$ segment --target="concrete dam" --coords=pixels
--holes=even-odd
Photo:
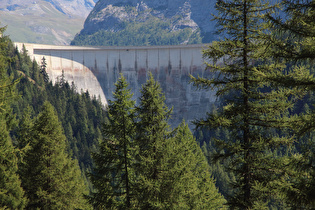
[[[22,50],[23,44],[31,58],[36,60],[40,64],[44,56],[47,64],[46,69],[48,74],[53,83],[61,76],[63,71],[66,80],[70,83],[74,82],[79,92],[88,90],[90,94],[99,97],[105,106],[108,100],[113,100],[113,93],[115,89],[115,83],[119,77],[120,72],[124,75],[134,95],[135,100],[139,100],[141,87],[146,81],[148,77],[148,73],[151,72],[156,80],[160,83],[166,98],[166,104],[169,108],[173,107],[173,116],[170,121],[173,126],[178,125],[184,118],[186,122],[205,116],[205,113],[210,110],[210,106],[215,100],[215,92],[208,90],[198,90],[191,84],[189,75],[207,77],[211,76],[204,63],[202,55],[202,50],[206,45],[153,46],[133,47],[134,46],[122,47],[93,47],[71,46],[59,46],[22,43],[15,43],[18,48]]]

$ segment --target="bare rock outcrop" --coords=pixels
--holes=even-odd
[[[215,11],[215,0],[99,0],[85,21],[83,30],[79,33],[89,35],[101,30],[114,31],[118,31],[122,29],[122,23],[135,21],[142,22],[153,16],[163,20],[171,20],[172,24],[172,30],[179,30],[188,27],[194,30],[200,29],[203,42],[208,42],[214,39],[213,30],[216,23],[211,21],[212,15]]]

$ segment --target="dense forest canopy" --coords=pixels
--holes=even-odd
[[[4,36],[0,40],[0,208],[7,209],[196,209],[314,209],[315,176],[314,165],[314,92],[315,82],[313,65],[314,51],[315,2],[310,0],[304,1],[283,1],[279,3],[255,0],[220,0],[216,4],[218,27],[221,38],[204,50],[204,56],[208,61],[208,68],[213,74],[213,78],[191,77],[193,83],[200,88],[216,90],[218,100],[201,119],[195,119],[196,129],[193,136],[185,121],[174,129],[168,124],[172,111],[164,104],[165,97],[159,85],[150,74],[146,83],[142,86],[141,95],[137,102],[132,99],[132,95],[123,74],[117,81],[113,99],[107,108],[103,107],[98,99],[90,97],[89,93],[76,90],[75,84],[69,84],[62,75],[55,84],[51,83],[45,70],[46,66],[44,57],[40,65],[30,59],[25,49],[20,52],[15,48],[9,38]],[[225,57],[223,65],[216,61]],[[280,11],[287,16],[283,19],[279,15]],[[173,36],[178,42],[181,36]],[[151,32],[157,29],[147,28]],[[1,28],[1,35],[6,28]],[[131,28],[138,27],[136,23]],[[161,26],[165,23],[155,23]]]

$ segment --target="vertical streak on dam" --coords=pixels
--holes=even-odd
[[[210,103],[213,103],[215,99],[213,92],[208,90],[198,90],[189,83],[190,79],[189,75],[198,76],[211,76],[206,70],[202,56],[202,49],[204,45],[159,46],[131,47],[90,47],[68,46],[60,46],[33,44],[24,43],[29,55],[39,63],[44,56],[46,58],[47,66],[47,72],[54,83],[61,76],[63,70],[65,78],[69,83],[74,82],[79,92],[88,90],[90,94],[101,98],[102,103],[106,105],[108,100],[112,100],[116,82],[121,72],[127,80],[134,95],[134,99],[139,99],[141,86],[146,82],[148,76],[148,72],[151,72],[156,80],[160,82],[162,88],[166,98],[166,103],[169,108],[173,107],[173,117],[171,121],[172,125],[177,125],[184,119],[188,121],[205,116],[205,112],[209,111]],[[18,48],[22,49],[23,43],[15,43]]]

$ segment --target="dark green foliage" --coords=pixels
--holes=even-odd
[[[276,34],[281,37],[281,40],[274,40],[274,44],[275,48],[274,56],[284,58],[289,62],[296,61],[304,61],[315,57],[314,44],[313,38],[315,35],[314,31],[315,25],[314,21],[315,15],[315,2],[312,0],[286,0],[282,2],[282,6],[285,13],[281,15],[286,18],[281,17],[277,17],[269,16],[270,20],[273,22]]]
[[[162,189],[163,179],[162,181],[163,173],[163,161],[166,154],[165,150],[169,137],[170,139],[171,130],[168,121],[171,112],[164,103],[165,98],[160,87],[159,83],[154,80],[152,74],[150,74],[150,78],[142,87],[139,105],[137,108],[137,134],[136,141],[139,151],[137,155],[137,172],[136,172],[138,181],[136,186],[137,190],[137,198],[139,202],[138,206],[142,209],[163,209],[168,198],[163,195],[165,193]]]
[[[21,182],[19,177],[17,173],[18,167],[17,150],[13,147],[9,132],[11,130],[12,120],[12,110],[10,107],[13,99],[16,98],[15,88],[16,82],[9,77],[6,70],[8,63],[9,59],[7,53],[7,49],[8,41],[6,37],[1,37],[0,40],[0,209],[21,209],[25,208],[26,200],[24,197],[24,191],[21,186]],[[0,28],[0,34],[3,34],[5,28]]]
[[[47,65],[45,57],[43,57],[42,60],[40,67],[40,72],[43,76],[43,79],[45,83],[48,83],[49,81],[49,77],[46,71],[46,67]]]
[[[167,141],[165,150],[166,157],[164,157],[162,175],[162,191],[167,199],[167,203],[163,205],[163,209],[218,209],[222,208],[225,201],[223,197],[218,191],[214,183],[215,182],[212,178],[209,170],[210,168],[200,148],[188,127],[188,125],[183,122],[175,131],[174,136]]]
[[[126,22],[122,24],[122,30],[118,31],[109,31],[101,30],[91,35],[83,34],[76,35],[74,39],[71,43],[71,45],[78,45],[85,46],[83,45],[100,46],[140,46],[163,45],[177,45],[185,43],[190,44],[196,44],[201,43],[200,31],[193,31],[189,28],[181,29],[176,31],[172,31],[172,26],[171,21],[164,21],[154,17],[151,18],[143,22]]]
[[[296,112],[300,114],[300,122],[295,124],[295,129],[300,136],[299,140],[295,145],[295,154],[290,157],[290,181],[288,187],[284,190],[287,196],[286,201],[291,208],[296,209],[315,209],[314,196],[315,187],[314,152],[314,119],[315,115],[314,110],[314,100],[312,94],[314,90],[314,70],[313,65],[315,56],[314,39],[315,35],[314,31],[315,27],[315,0],[296,1],[286,0],[283,4],[286,17],[285,19],[270,17],[276,29],[277,35],[282,38],[281,42],[274,43],[275,50],[272,56],[286,60],[286,62],[301,68],[307,68],[311,75],[303,80],[293,79],[291,83],[297,86],[304,86],[308,87],[309,96],[303,100],[304,110],[296,108]]]
[[[24,193],[17,172],[21,175],[25,176],[27,155],[30,151],[30,145],[34,138],[34,123],[32,119],[40,112],[45,100],[51,101],[58,110],[58,116],[61,120],[67,137],[63,144],[68,153],[74,158],[79,159],[79,164],[84,174],[90,168],[92,163],[90,153],[97,141],[102,135],[100,131],[101,124],[105,119],[105,111],[99,100],[90,97],[89,93],[77,93],[74,85],[70,86],[66,81],[61,81],[57,84],[47,83],[48,79],[45,69],[45,61],[42,61],[41,69],[36,62],[31,60],[27,54],[25,47],[23,48],[21,53],[14,47],[12,42],[6,37],[1,37],[1,72],[0,76],[1,98],[0,104],[1,108],[1,114],[0,119],[2,137],[0,150],[1,156],[1,162],[0,166],[1,170],[0,193],[1,208],[7,208],[16,209],[23,208],[26,204],[26,199],[23,198]],[[76,169],[69,173],[71,177],[64,177],[66,179],[77,178],[81,179],[81,173],[75,160],[72,160],[65,165],[76,168]],[[70,201],[75,205],[81,202],[71,198],[67,201],[62,198],[58,198],[62,204]],[[81,196],[85,189],[77,191],[73,191],[73,196]],[[23,186],[28,185],[27,181],[37,181],[23,178]],[[36,200],[30,199],[29,202],[31,206]],[[14,94],[15,86],[17,90]],[[41,196],[46,197],[45,193]],[[81,122],[77,121],[78,117]],[[6,170],[7,166],[10,170]]]
[[[204,157],[187,126],[183,123],[174,132],[170,128],[168,122],[171,112],[164,103],[165,98],[158,83],[153,78],[151,73],[148,80],[142,87],[139,106],[137,106],[137,118],[136,143],[137,147],[136,166],[136,195],[138,208],[143,209],[214,209],[222,207],[224,200],[222,196],[218,193],[208,171],[208,167]]]
[[[134,109],[135,101],[131,100],[132,96],[125,78],[122,76],[116,83],[116,88],[114,94],[114,101],[109,101],[108,112],[108,122],[104,125],[104,129],[103,131],[105,139],[100,142],[99,148],[98,152],[93,154],[93,158],[95,165],[95,167],[90,175],[92,183],[94,186],[96,192],[92,194],[89,200],[94,207],[98,209],[130,209],[134,200],[133,196],[134,174],[134,139],[135,129],[134,120]]]
[[[288,116],[288,109],[292,108],[295,100],[303,96],[304,90],[296,87],[285,88],[291,83],[282,83],[293,78],[301,81],[309,77],[309,73],[302,68],[295,68],[285,73],[285,64],[280,60],[272,60],[270,42],[272,38],[268,30],[270,26],[265,18],[267,14],[272,14],[276,6],[269,5],[268,1],[248,0],[237,1],[229,0],[227,1],[218,1],[217,8],[219,15],[215,18],[218,22],[219,27],[218,31],[222,36],[221,40],[213,43],[204,52],[204,56],[209,59],[208,68],[214,75],[213,79],[197,78],[192,78],[195,85],[204,88],[214,88],[217,92],[217,96],[230,96],[224,98],[224,105],[215,113],[208,114],[206,118],[196,121],[197,126],[206,127],[213,129],[219,128],[229,130],[229,138],[219,138],[215,140],[217,147],[221,150],[214,156],[214,160],[226,160],[230,171],[235,175],[236,182],[231,185],[234,189],[233,196],[227,200],[231,208],[248,209],[264,209],[272,201],[281,200],[279,189],[286,185],[285,178],[288,172],[285,167],[288,162],[288,157],[281,155],[293,145],[294,139],[289,130],[291,124],[296,118]],[[276,83],[281,80],[282,84]]]
[[[303,134],[303,138],[300,138],[297,144],[298,151],[290,157],[290,162],[289,166],[291,171],[290,176],[290,180],[288,184],[288,187],[283,190],[286,194],[286,203],[293,209],[314,209],[315,205],[314,197],[315,195],[315,188],[314,190],[315,178],[314,161],[315,147],[314,134],[315,133],[311,132],[304,135]]]
[[[105,120],[105,110],[102,104],[95,97],[91,99],[89,93],[78,94],[74,84],[71,85],[61,77],[58,83],[53,85],[51,82],[47,83],[48,77],[47,73],[44,71],[45,61],[44,58],[40,68],[35,61],[32,62],[26,54],[21,54],[10,44],[8,50],[11,57],[10,62],[10,71],[16,78],[20,78],[20,81],[17,85],[18,92],[22,97],[13,104],[13,110],[18,120],[21,120],[24,112],[29,105],[32,111],[30,117],[32,118],[38,114],[44,101],[49,101],[56,109],[59,118],[65,131],[65,134],[67,138],[67,150],[78,160],[83,171],[91,169],[92,162],[90,153],[98,141],[96,140],[102,136],[100,131],[101,125]],[[12,132],[13,139],[18,138],[17,133],[18,128]]]
[[[71,159],[66,151],[66,138],[63,132],[63,130],[53,107],[50,103],[45,102],[42,111],[34,122],[34,124],[31,128],[29,143],[30,147],[25,156],[25,162],[21,169],[23,173],[21,173],[22,183],[24,189],[29,200],[28,208],[53,209],[84,209],[88,208],[85,200],[83,197],[83,193],[88,191],[87,190],[82,178],[80,169],[77,161]],[[29,127],[30,123],[26,126]]]
[[[9,38],[3,48],[3,53],[7,56],[3,60],[9,64],[4,66],[5,70],[2,73],[8,72],[11,76],[7,81],[20,81],[16,85],[17,93],[21,96],[13,101],[11,100],[14,95],[8,94],[14,85],[8,85],[4,90],[6,105],[8,108],[3,116],[6,121],[7,127],[0,126],[12,137],[12,141],[9,137],[8,148],[12,147],[11,155],[5,155],[9,158],[19,156],[22,160],[18,163],[17,159],[10,162],[12,170],[17,170],[17,166],[14,166],[14,162],[20,166],[24,165],[24,156],[28,149],[32,138],[33,119],[39,114],[44,101],[49,101],[56,107],[58,116],[62,124],[63,129],[67,138],[65,142],[66,148],[71,157],[78,160],[83,173],[87,171],[90,170],[92,163],[90,152],[94,149],[98,139],[102,136],[100,129],[102,122],[104,122],[106,117],[104,108],[96,98],[91,98],[88,92],[79,94],[73,84],[71,86],[65,81],[61,81],[55,85],[46,82],[48,78],[44,71],[44,61],[41,69],[36,62],[31,60],[27,55],[25,47],[21,54],[13,45]],[[12,180],[17,178],[17,185],[8,182],[12,188],[18,185],[18,176],[10,175]],[[18,200],[22,206],[26,203],[21,196]],[[16,151],[12,145],[13,142],[15,146],[19,148],[19,152],[15,155]],[[25,174],[24,169],[19,168],[20,174]],[[16,196],[23,195],[23,191],[17,192]],[[88,182],[84,174],[83,174],[86,184]],[[10,105],[14,114],[11,113]]]
[[[218,129],[217,128],[215,132],[210,132],[206,129],[202,129],[202,133],[204,142],[202,139],[199,139],[198,142],[203,142],[201,147],[202,151],[206,158],[210,167],[210,171],[212,176],[215,180],[215,184],[219,190],[220,193],[226,198],[231,197],[233,194],[233,188],[230,187],[230,184],[235,182],[236,181],[233,172],[225,170],[229,164],[228,160],[227,162],[222,161],[214,163],[213,160],[213,155],[217,153],[218,152],[218,148],[216,147],[214,139],[223,139],[228,140],[230,135],[229,134],[226,129],[225,132]]]
[[[97,139],[102,136],[100,132],[101,125],[105,120],[106,117],[104,108],[98,100],[94,98],[91,100],[89,93],[76,94],[74,84],[71,88],[67,82],[62,86],[59,82],[53,86],[50,83],[46,88],[47,92],[49,101],[57,108],[58,116],[61,120],[63,127],[68,128],[68,131],[71,127],[73,130],[65,134],[68,138],[70,148],[78,148],[79,151],[75,152],[73,149],[73,154],[87,169],[91,167],[92,162],[90,153],[93,148],[97,143]]]
[[[187,125],[183,123],[176,129],[172,131],[168,123],[171,111],[164,104],[164,96],[159,85],[150,73],[149,79],[143,86],[139,105],[135,107],[135,102],[131,100],[132,96],[124,77],[120,78],[116,84],[116,89],[114,95],[115,100],[109,102],[108,121],[104,127],[104,138],[100,143],[98,152],[93,154],[93,159],[96,167],[90,175],[95,191],[88,198],[90,202],[97,209],[217,209],[223,207],[225,200],[218,192],[209,171],[209,167],[201,150],[194,138]]]
[[[0,178],[1,176],[0,183],[0,208],[18,209],[22,209],[26,204],[26,200],[24,197],[24,191],[21,186],[21,182],[19,177],[17,173],[18,169],[18,160],[16,155],[18,151],[13,147],[6,123],[7,122],[3,119],[3,115],[1,112],[0,117]]]

